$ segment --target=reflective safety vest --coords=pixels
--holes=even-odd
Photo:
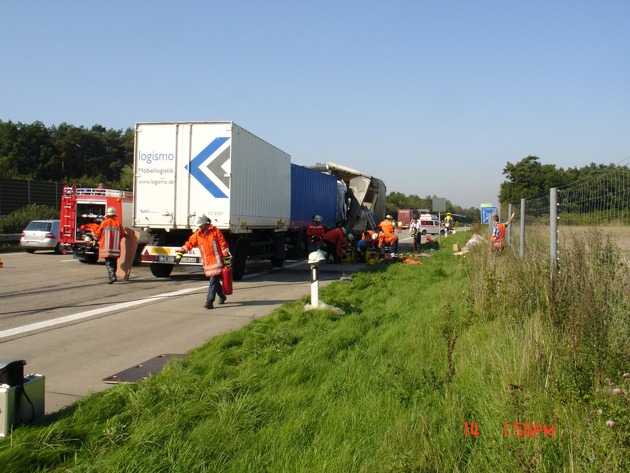
[[[394,231],[394,227],[392,221],[388,219],[384,219],[378,226],[382,229],[383,232],[388,233],[393,233]]]
[[[121,241],[125,234],[122,224],[113,217],[109,217],[102,221],[98,228],[93,233],[94,237],[99,240],[99,258],[119,258],[121,255]]]
[[[180,251],[187,252],[193,248],[198,247],[202,257],[204,272],[207,277],[221,275],[223,264],[223,258],[230,254],[228,245],[220,230],[210,224],[204,233],[201,228],[196,231],[183,246]]]
[[[318,222],[311,222],[308,227],[306,234],[310,241],[315,242],[322,242],[325,232],[324,228],[322,224]]]
[[[491,238],[492,246],[497,247],[503,247],[504,245],[506,234],[506,225],[503,223],[497,223],[494,230]]]

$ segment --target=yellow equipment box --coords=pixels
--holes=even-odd
[[[356,249],[354,248],[350,248],[345,251],[345,252],[343,256],[343,263],[354,264],[356,261],[357,256]]]
[[[374,264],[379,261],[379,252],[376,250],[369,250],[366,252],[365,261],[366,259],[366,264],[370,265]]]

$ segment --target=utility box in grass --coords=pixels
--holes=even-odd
[[[44,415],[45,403],[45,376],[37,374],[29,374],[20,382],[15,385],[0,384],[0,438],[8,436],[13,429],[23,424],[29,424],[33,422]]]

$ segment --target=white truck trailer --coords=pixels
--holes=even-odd
[[[273,266],[281,266],[285,258],[285,233],[290,221],[291,169],[290,155],[261,139],[234,123],[228,122],[163,122],[137,123],[135,131],[133,226],[149,233],[149,243],[142,252],[142,262],[150,264],[151,272],[158,277],[168,277],[173,269],[176,252],[197,228],[195,221],[197,216],[204,214],[211,218],[213,224],[221,230],[229,243],[233,261],[233,273],[236,281],[244,275],[246,259],[270,259]],[[185,255],[180,264],[201,265],[201,254],[195,250]]]

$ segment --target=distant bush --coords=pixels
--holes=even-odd
[[[59,219],[59,211],[50,206],[36,204],[32,204],[15,211],[5,216],[0,216],[0,234],[10,234],[21,233],[30,221],[41,219]]]

